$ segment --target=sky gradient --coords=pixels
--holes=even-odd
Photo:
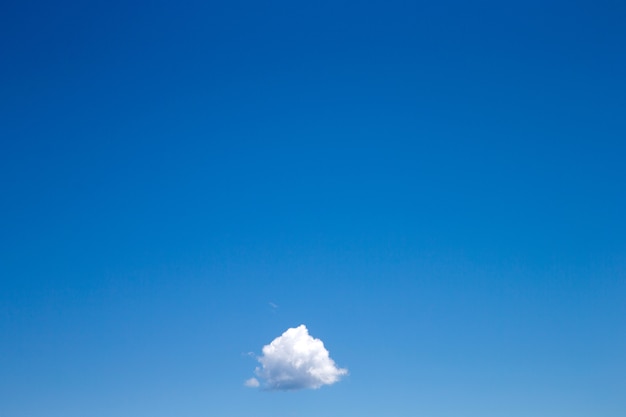
[[[245,2],[61,2],[7,1],[0,8],[0,417],[320,416],[363,417],[623,417],[626,413],[626,6],[621,1],[427,2]],[[246,387],[264,347],[288,329],[303,324],[322,342],[338,366],[350,370],[338,383],[313,390],[272,392]]]

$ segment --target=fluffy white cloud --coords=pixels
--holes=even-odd
[[[264,381],[264,388],[271,390],[294,390],[306,388],[316,389],[337,382],[341,376],[347,374],[348,370],[339,368],[331,358],[322,341],[309,335],[308,330],[304,324],[294,328],[290,328],[263,348],[263,355],[257,358],[262,367],[256,367],[256,375]],[[255,386],[253,380],[259,385],[259,383],[254,377],[245,382],[247,386]]]

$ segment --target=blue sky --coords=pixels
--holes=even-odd
[[[13,417],[144,416],[322,416],[536,417],[623,416],[626,412],[626,77],[626,7],[620,1],[428,2],[169,2],[68,2],[8,1],[0,11],[0,415]],[[322,341],[337,365],[350,371],[339,382],[313,390],[270,392],[243,386],[255,373],[262,347],[300,323]]]

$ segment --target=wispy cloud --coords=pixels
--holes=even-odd
[[[263,355],[257,358],[262,366],[256,368],[255,374],[264,381],[263,388],[270,390],[295,390],[307,388],[316,389],[324,385],[329,385],[335,383],[344,375],[348,373],[347,369],[338,368],[331,358],[322,341],[309,335],[308,330],[304,324],[294,328],[290,328],[263,348]],[[246,381],[245,385],[251,387],[260,386],[259,382],[255,377]]]
[[[255,378],[250,378],[244,382],[244,385],[248,387],[257,387],[260,385],[259,381]]]

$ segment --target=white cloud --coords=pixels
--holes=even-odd
[[[255,378],[250,378],[244,382],[244,385],[248,387],[257,387],[260,385],[259,381]]]
[[[308,330],[304,324],[294,328],[290,328],[263,348],[263,355],[257,358],[262,367],[256,367],[256,375],[264,381],[264,388],[271,390],[294,390],[306,388],[317,389],[324,385],[329,385],[339,381],[340,377],[348,373],[347,369],[340,369],[330,357],[322,341],[309,335]],[[247,386],[255,386],[247,383],[253,379],[259,384],[257,379],[253,378],[245,382]]]

